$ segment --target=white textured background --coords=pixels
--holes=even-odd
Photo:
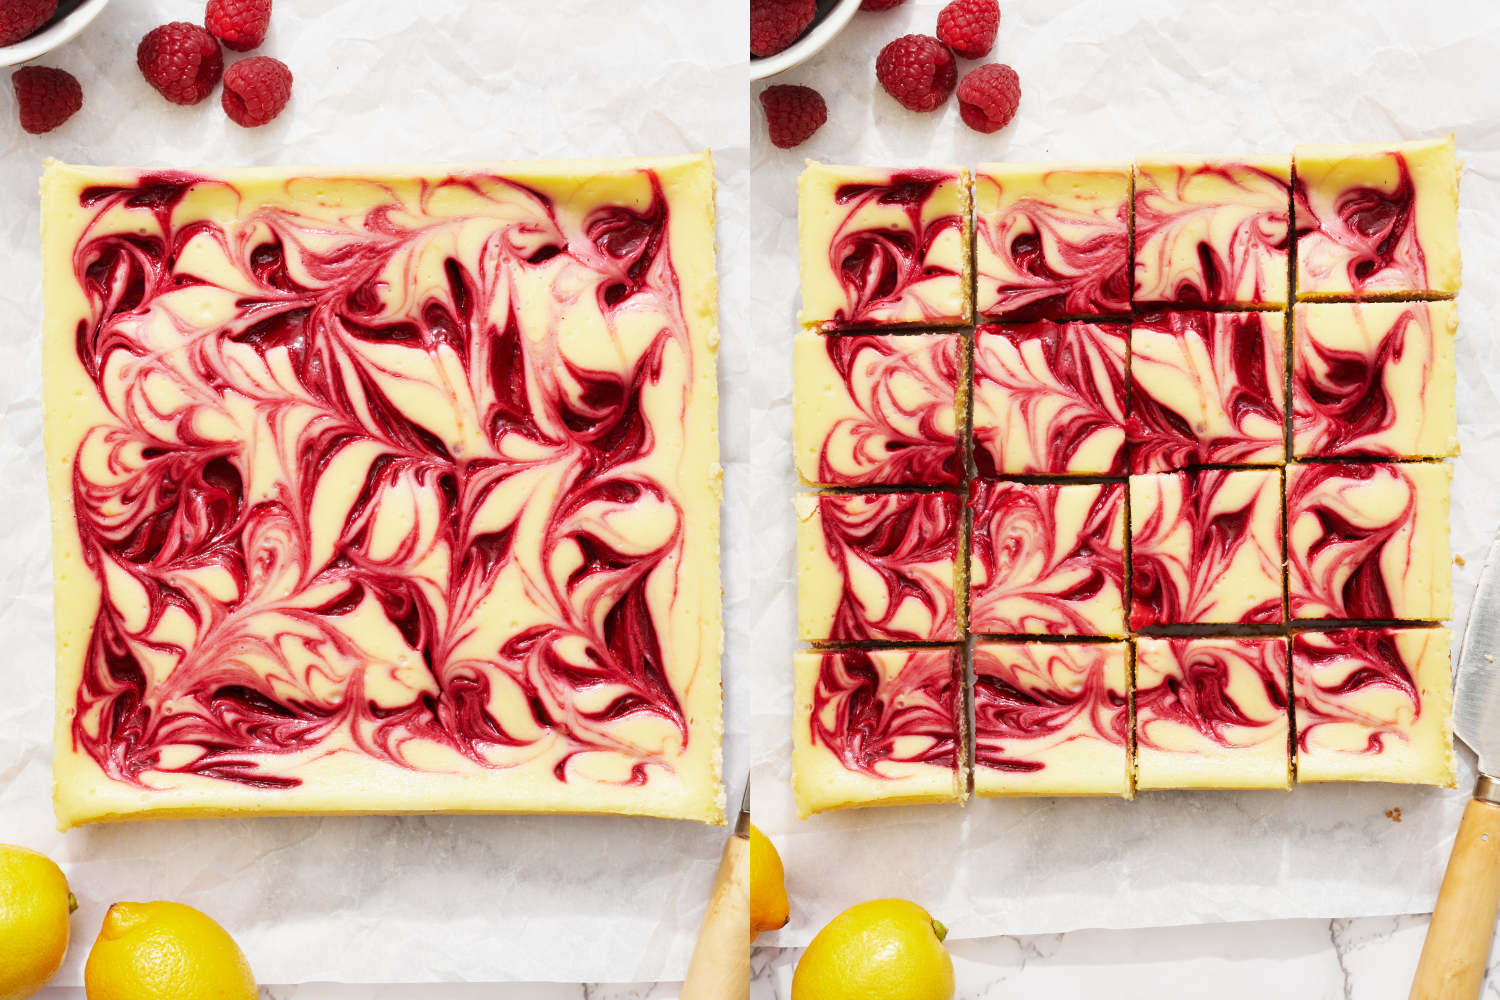
[[[718,164],[725,481],[732,498],[747,494],[747,400],[733,378],[748,365],[741,316],[750,281],[744,266],[748,204],[745,16],[739,4],[616,0],[278,0],[264,53],[288,62],[296,78],[291,106],[271,125],[247,131],[227,121],[215,96],[192,109],[170,106],[146,85],[133,63],[137,40],[157,23],[202,19],[203,0],[119,0],[74,42],[37,62],[73,71],[84,87],[85,106],[63,129],[35,138],[19,131],[8,81],[0,89],[0,586],[0,839],[45,851],[61,862],[83,907],[73,918],[74,944],[56,986],[75,986],[107,905],[119,899],[174,899],[199,907],[231,929],[262,982],[635,981],[682,977],[726,833],[689,822],[620,818],[447,817],[177,821],[104,825],[57,835],[50,807],[52,668],[50,553],[41,441],[37,184],[43,156],[74,162],[159,167],[679,154],[713,147]],[[754,622],[744,617],[745,592],[728,596],[726,786],[736,804],[747,768],[744,660]],[[725,539],[742,530],[743,506],[726,506]],[[730,546],[723,573],[734,581],[740,555]]]
[[[1024,93],[1018,115],[1009,127],[986,137],[962,125],[955,98],[931,115],[908,113],[880,89],[872,68],[881,45],[906,32],[932,33],[939,0],[913,0],[890,12],[860,13],[824,53],[770,82],[810,84],[828,99],[830,121],[803,147],[785,152],[769,146],[758,102],[752,111],[754,279],[751,335],[777,351],[763,376],[775,451],[760,518],[766,543],[757,573],[778,589],[765,592],[764,634],[777,653],[761,659],[750,711],[755,743],[756,822],[781,848],[792,898],[792,922],[760,945],[800,945],[838,912],[857,901],[884,896],[914,898],[947,924],[951,940],[1096,928],[1413,913],[1430,909],[1473,772],[1472,757],[1461,751],[1459,791],[1386,785],[1305,786],[1284,792],[1148,793],[1135,800],[1029,799],[853,810],[797,821],[790,791],[791,666],[794,620],[790,357],[797,299],[795,178],[806,156],[832,163],[903,165],[1075,159],[1126,159],[1153,149],[1218,153],[1289,152],[1296,143],[1411,139],[1454,132],[1467,164],[1460,197],[1465,289],[1460,298],[1459,411],[1463,457],[1456,462],[1453,501],[1454,548],[1468,563],[1454,572],[1461,629],[1478,570],[1500,519],[1500,350],[1496,339],[1500,284],[1500,90],[1493,85],[1500,54],[1500,4],[1478,0],[1414,4],[1401,0],[1001,0],[1002,20],[993,60],[1013,64]],[[1384,814],[1399,806],[1400,824]]]

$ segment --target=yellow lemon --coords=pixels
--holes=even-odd
[[[797,964],[792,985],[791,1000],[951,1000],[956,992],[952,960],[941,943],[947,930],[921,907],[907,900],[883,899],[857,904],[837,916],[816,935]]]
[[[194,908],[179,903],[158,901],[149,903],[121,902],[111,906],[84,968],[87,1000],[256,1000],[258,992],[250,966],[237,944],[218,923]]]
[[[59,867],[44,855],[22,847],[0,844],[0,1000],[20,1000],[33,996],[53,977],[62,964],[69,940],[69,916],[77,904]]]
[[[774,844],[752,824],[750,828],[750,923],[752,939],[762,931],[778,929],[786,924],[789,918],[789,900],[785,889],[783,864]]]

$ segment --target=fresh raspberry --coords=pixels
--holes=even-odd
[[[812,21],[816,13],[816,0],[751,0],[750,23],[752,55],[759,57],[775,55],[791,45]]]
[[[776,85],[767,88],[760,94],[760,101],[767,117],[771,143],[780,149],[788,149],[799,145],[811,137],[828,119],[825,99],[814,89],[799,85]]]
[[[859,10],[877,12],[888,10],[901,5],[906,0],[862,0]]]
[[[28,37],[55,14],[58,6],[58,0],[0,0],[0,45],[9,45]]]
[[[78,80],[65,70],[47,67],[28,66],[14,72],[12,79],[16,94],[21,127],[30,134],[42,134],[60,126],[81,108],[83,97],[82,89]]]
[[[1012,67],[1002,64],[985,64],[967,74],[957,88],[961,117],[969,127],[982,133],[992,133],[1006,126],[1015,115],[1021,95],[1018,76]]]
[[[223,70],[223,58],[218,41],[204,27],[181,21],[160,26],[144,36],[138,46],[137,57],[138,66],[148,82],[170,102],[181,105],[194,105],[207,97],[218,82]]]
[[[225,47],[240,52],[253,50],[263,43],[267,33],[271,14],[272,0],[209,0],[206,10],[205,24],[208,30],[222,42]]]
[[[264,125],[276,118],[286,105],[290,97],[293,79],[290,69],[279,60],[265,56],[256,56],[236,62],[225,72],[222,104],[226,113],[236,124],[249,128]]]
[[[983,58],[989,54],[995,42],[1000,19],[998,0],[953,0],[940,11],[937,21],[937,37],[951,48],[959,56],[971,59]]]
[[[876,64],[877,77],[887,92],[908,110],[923,112],[932,111],[941,105],[952,92],[957,78],[956,62],[952,53],[946,46],[931,36],[910,34],[898,38],[886,45],[879,53]]]

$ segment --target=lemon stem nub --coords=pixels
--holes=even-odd
[[[943,942],[948,932],[946,926],[941,922],[934,918],[932,921],[933,930],[939,942]]]
[[[75,895],[69,891],[68,898],[69,915],[78,909],[79,905]]]

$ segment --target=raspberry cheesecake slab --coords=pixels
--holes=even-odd
[[[1293,444],[1295,457],[1372,456],[1390,458],[1450,457],[1458,453],[1455,400],[1457,379],[1454,354],[1458,315],[1454,301],[1334,303],[1300,303],[1293,310]]]
[[[979,475],[986,478],[1014,475],[1106,475],[1126,472],[1127,360],[1129,327],[1123,324],[1063,323],[1042,322],[1012,326],[980,326],[974,343],[972,428],[974,462]]]
[[[1131,628],[1210,623],[1276,624],[1284,622],[1282,572],[1282,470],[1201,470],[1130,477]]]
[[[1444,628],[1372,628],[1298,633],[1292,638],[1292,666],[1296,723],[1296,773],[1298,782],[1335,781],[1376,781],[1427,784],[1450,788],[1457,784],[1453,751],[1450,633]]]
[[[49,165],[43,178],[46,438],[54,532],[57,647],[56,812],[61,826],[125,818],[316,813],[511,812],[633,813],[721,822],[716,335],[712,162],[706,154],[676,158],[394,167],[141,171]]]
[[[1134,304],[1212,305],[1280,309],[1288,300],[1291,229],[1291,156],[1256,156],[1220,159],[1166,154],[1142,157],[1136,165],[1134,203]]]
[[[899,649],[846,649],[795,653],[795,695],[793,767],[794,796],[801,819],[829,810],[861,806],[959,802],[966,798],[964,668],[961,647],[926,647]]]
[[[1125,483],[1042,485],[976,480],[971,484],[971,526],[968,598],[970,631],[981,634],[1125,636],[1124,585]]]
[[[1199,464],[1247,465],[1280,463],[1285,460],[1285,321],[1282,313],[1173,311],[1145,315],[1132,323],[1130,353],[1131,398],[1127,428],[1132,473],[1169,471]]]
[[[1137,789],[1201,789],[1290,788],[1287,640],[1283,637],[1241,638],[1141,638],[1136,639],[1134,717]]]
[[[974,788],[976,796],[1100,795],[1130,797],[1131,791],[1129,751],[1129,685],[1126,643],[1085,644],[1051,643],[978,643],[974,649]]]
[[[976,311],[987,320],[1017,322],[1054,318],[1130,313],[1131,267],[1129,240],[1132,165],[1126,162],[1082,163],[1061,162],[1037,164],[992,163],[979,165],[974,178]]]
[[[895,335],[822,335],[803,331],[797,336],[794,349],[795,389],[794,442],[798,473],[809,484],[833,487],[888,485],[958,485],[966,474],[957,429],[966,401],[965,344],[959,334]]]
[[[794,499],[798,518],[798,581],[799,639],[821,643],[924,641],[956,641],[960,635],[959,610],[963,584],[958,574],[963,511],[959,497],[951,493],[899,493],[800,495]]]
[[[1451,617],[1453,610],[1449,532],[1450,466],[1444,463],[1348,463],[1290,464],[1287,469],[1287,574],[1290,615],[1295,619],[1398,619],[1438,621]]]
[[[1400,298],[1453,296],[1461,286],[1461,265],[1457,226],[1459,168],[1452,134],[1444,138],[1385,144],[1304,145],[1295,148],[1298,241],[1297,292],[1298,299]]]
[[[911,325],[963,325],[972,322],[969,171],[959,167],[894,169],[827,165],[810,162],[799,179],[799,236],[803,306],[798,318],[802,325],[830,329]]]

